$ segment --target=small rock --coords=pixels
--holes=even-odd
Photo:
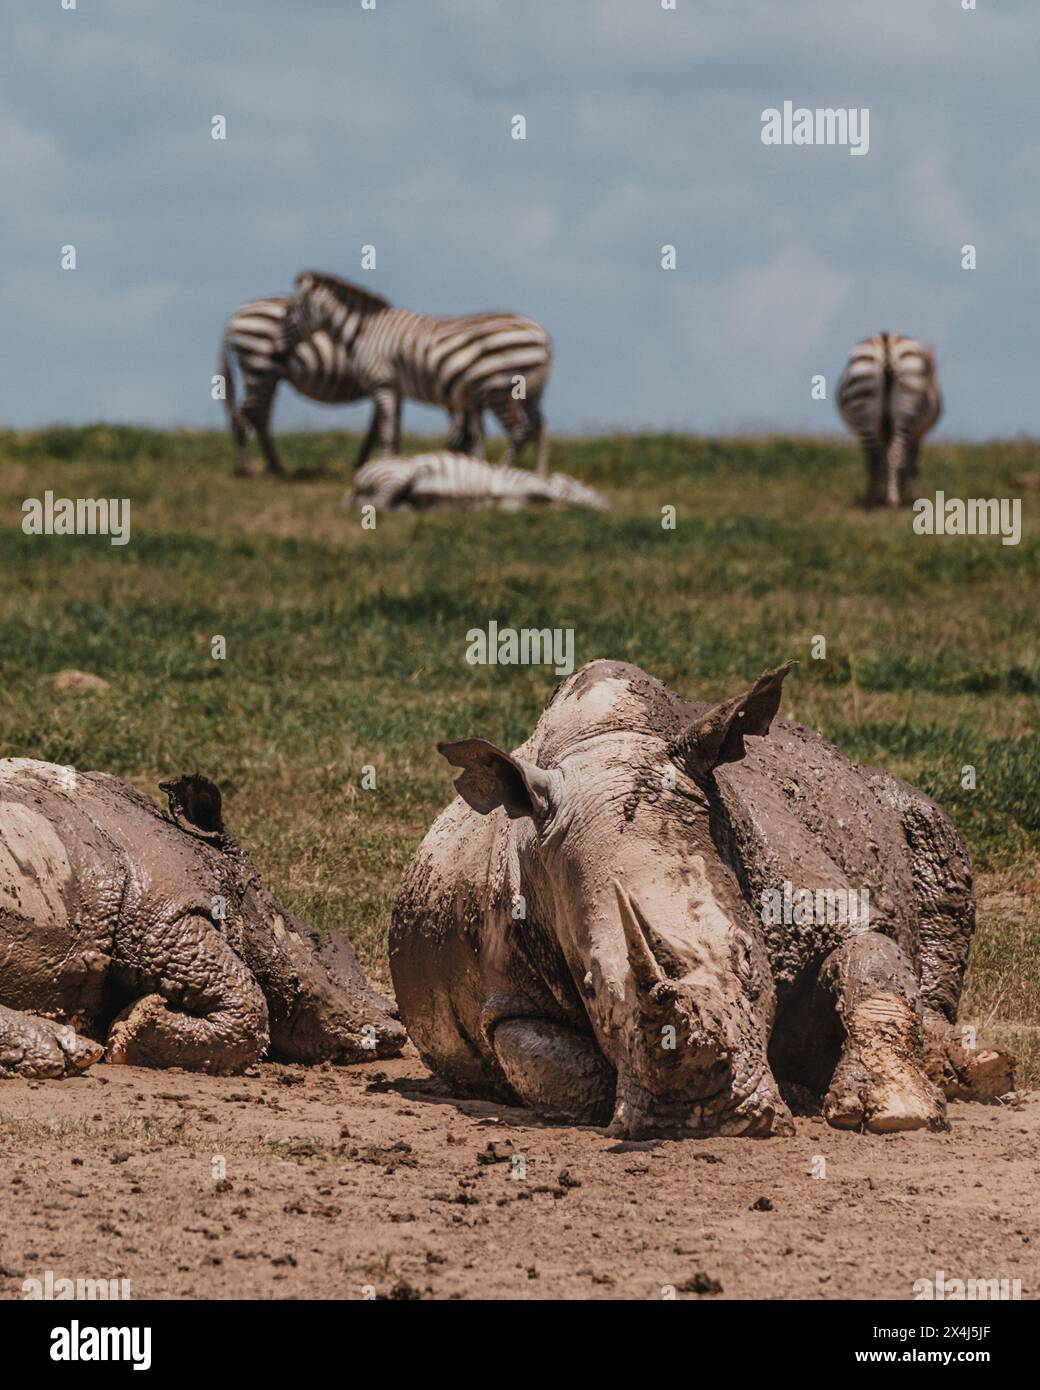
[[[73,669],[64,669],[55,675],[53,681],[53,689],[58,692],[72,691],[77,692],[99,692],[111,689],[110,683],[104,679],[91,673]]]
[[[772,1201],[767,1197],[761,1196],[752,1204],[750,1209],[756,1211],[770,1211],[774,1209]]]
[[[478,1164],[487,1165],[510,1162],[513,1156],[513,1145],[511,1141],[488,1141],[484,1151],[477,1153],[476,1160]]]

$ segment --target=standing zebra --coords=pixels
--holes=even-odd
[[[511,465],[526,442],[536,442],[538,475],[547,473],[548,439],[539,404],[553,360],[549,336],[539,324],[513,313],[495,312],[454,317],[435,317],[391,307],[386,301],[336,277],[315,272],[298,274],[287,316],[293,334],[305,339],[324,332],[337,349],[342,349],[361,390],[373,398],[373,422],[357,463],[361,466],[376,441],[382,455],[395,453],[400,403],[404,397],[449,409],[454,419],[447,446],[450,451],[484,456],[483,410],[492,410],[508,439],[507,463]]]
[[[291,300],[286,296],[273,296],[244,303],[228,320],[223,336],[221,369],[225,383],[225,399],[232,435],[238,451],[237,474],[248,477],[253,471],[246,451],[247,429],[255,431],[269,472],[285,473],[270,436],[269,425],[275,390],[283,378],[302,395],[325,404],[348,404],[366,397],[351,369],[345,349],[323,330],[302,338],[289,333],[286,318]],[[231,368],[232,354],[242,375],[242,406],[236,406],[234,380]],[[399,432],[399,411],[394,426]]]
[[[856,344],[838,387],[837,404],[845,423],[860,441],[868,471],[867,505],[899,506],[915,488],[919,447],[924,436],[938,422],[943,405],[932,349],[900,334],[881,333]]]

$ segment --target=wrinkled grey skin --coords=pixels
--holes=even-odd
[[[717,706],[687,702],[632,665],[595,661],[561,683],[530,739],[512,756],[477,738],[438,747],[457,768],[459,797],[438,817],[406,873],[393,915],[389,960],[402,1017],[425,1062],[459,1094],[519,1101],[554,1119],[609,1125],[615,1135],[790,1133],[791,1115],[782,1093],[820,1095],[830,1124],[885,1131],[944,1125],[944,1094],[971,1093],[974,1059],[961,1054],[957,1071],[948,1048],[974,921],[970,868],[963,845],[947,817],[922,794],[884,774],[855,767],[811,730],[773,721],[787,667],[765,674],[747,693]],[[803,888],[869,889],[869,931],[860,923],[764,926],[761,893],[786,881]],[[1008,1089],[1006,1058],[986,1052],[990,1089]]]
[[[106,1053],[110,1062],[234,1074],[266,1055],[286,1061],[355,1060],[390,1055],[402,1047],[405,1034],[391,1005],[372,990],[346,942],[320,946],[316,935],[282,908],[261,882],[247,851],[222,826],[220,792],[208,779],[189,775],[161,785],[169,797],[169,814],[115,777],[23,759],[0,760],[0,1076],[60,1076],[80,1071]]]

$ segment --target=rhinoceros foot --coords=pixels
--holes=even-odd
[[[754,1092],[731,1111],[718,1123],[717,1132],[724,1136],[767,1137],[785,1137],[795,1134],[794,1122],[789,1108],[781,1097],[775,1081],[768,1073]]]
[[[827,1122],[835,1128],[862,1129],[875,1133],[891,1133],[921,1129],[940,1130],[947,1128],[944,1096],[925,1073],[918,1059],[916,1015],[907,1002],[891,992],[878,992],[861,1001],[847,1020],[848,1037],[822,1108]]]
[[[974,1029],[950,1023],[940,1014],[930,1009],[925,1016],[925,1071],[934,1084],[943,1092],[947,1099],[986,1102],[995,1100],[1013,1090],[1015,1083],[1015,1061],[1009,1050],[977,1040]]]
[[[162,995],[152,994],[138,999],[117,1015],[109,1030],[106,1061],[111,1064],[161,1068],[177,1066],[213,1074],[235,1074],[259,1059],[266,1044],[266,1033],[240,1032],[234,1027],[234,1018],[220,1022],[232,1024],[221,1028],[212,1018],[198,1018],[170,1008]]]
[[[32,1079],[57,1078],[80,1073],[100,1060],[104,1054],[103,1047],[75,1032],[69,1025],[0,1006],[0,1077],[16,1077]]]
[[[724,1092],[700,1102],[681,1097],[662,1098],[652,1096],[629,1077],[620,1077],[615,1111],[607,1135],[626,1139],[706,1137],[714,1135],[764,1138],[790,1136],[795,1132],[794,1121],[771,1073],[767,1071],[751,1093],[735,1103],[731,1094]]]

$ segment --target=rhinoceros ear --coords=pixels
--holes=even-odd
[[[488,814],[501,805],[511,818],[530,817],[537,821],[544,819],[549,809],[549,797],[552,775],[534,764],[515,757],[483,739],[474,738],[453,742],[439,742],[436,749],[454,766],[464,769],[453,785],[469,806],[481,814]]]
[[[783,680],[794,663],[789,661],[783,666],[764,672],[750,689],[741,695],[716,705],[692,726],[674,740],[669,749],[670,753],[685,763],[692,774],[708,775],[719,764],[742,760],[746,756],[745,735],[765,736],[780,705]]]
[[[170,815],[184,829],[207,836],[218,836],[224,833],[221,792],[216,784],[200,774],[182,775],[158,785],[167,795]]]

